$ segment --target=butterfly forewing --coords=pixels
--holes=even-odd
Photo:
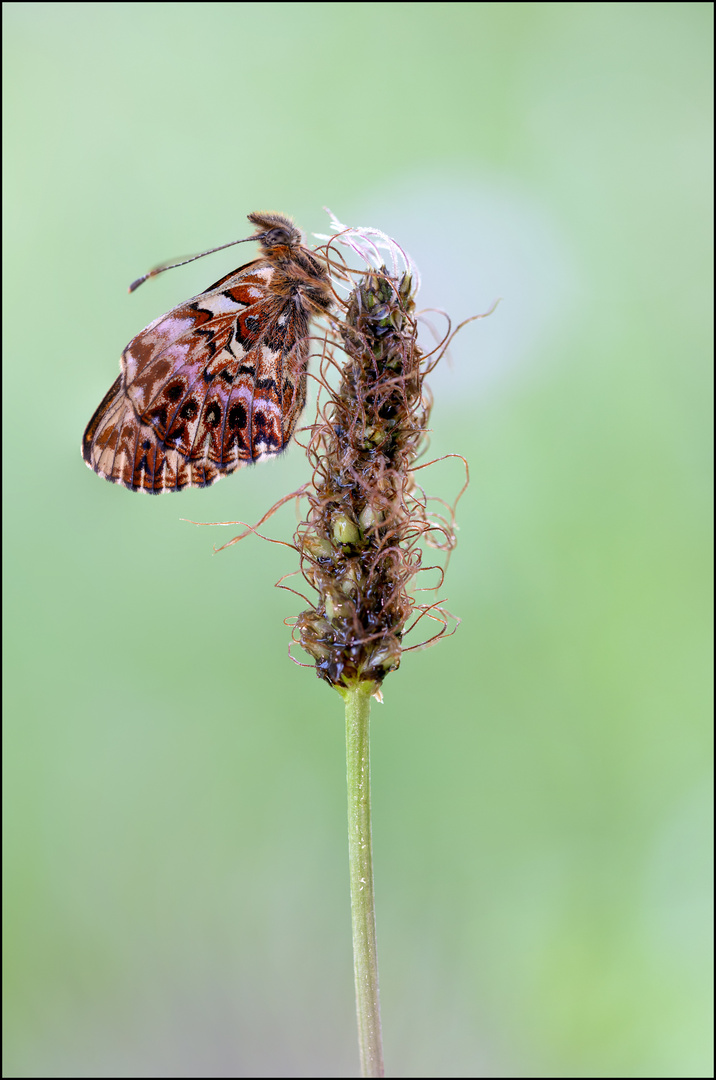
[[[120,376],[104,399],[84,433],[83,456],[97,473],[130,489],[157,492],[207,485],[243,465],[282,452],[291,438],[305,403],[310,317],[330,305],[326,273],[311,253],[297,243],[285,243],[287,220],[276,216],[261,221],[279,222],[279,244],[260,236],[265,256],[222,278],[207,290],[154,321],[131,341],[122,355]]]

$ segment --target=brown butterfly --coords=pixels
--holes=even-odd
[[[331,291],[326,269],[302,243],[300,230],[282,214],[249,214],[249,220],[260,229],[252,238],[261,244],[262,255],[219,280],[203,292],[157,319],[132,339],[122,354],[119,377],[99,405],[83,436],[82,452],[87,465],[103,477],[132,489],[154,493],[206,486],[240,467],[285,450],[305,404],[310,320],[331,306]],[[164,267],[136,281],[130,291],[147,278]]]

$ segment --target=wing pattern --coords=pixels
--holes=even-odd
[[[308,250],[295,244],[272,245],[264,240],[265,256],[231,273],[204,292],[155,320],[132,340],[121,355],[120,374],[94,414],[83,437],[83,455],[87,464],[103,477],[126,487],[155,493],[192,486],[206,486],[244,465],[285,450],[305,405],[310,317],[330,304],[325,272]]]

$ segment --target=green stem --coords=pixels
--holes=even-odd
[[[369,732],[370,702],[375,686],[369,682],[358,682],[349,689],[340,689],[345,701],[348,799],[349,859],[357,1019],[362,1077],[380,1077],[384,1076],[379,997],[372,857]]]

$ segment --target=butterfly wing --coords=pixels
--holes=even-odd
[[[278,287],[276,266],[261,258],[226,276],[206,291],[157,319],[131,341],[122,355],[120,375],[91,420],[83,438],[83,456],[90,467],[109,480],[123,484],[131,489],[158,492],[206,485],[246,464],[283,451],[290,439],[305,403],[309,316],[304,305],[295,302],[291,290]]]

